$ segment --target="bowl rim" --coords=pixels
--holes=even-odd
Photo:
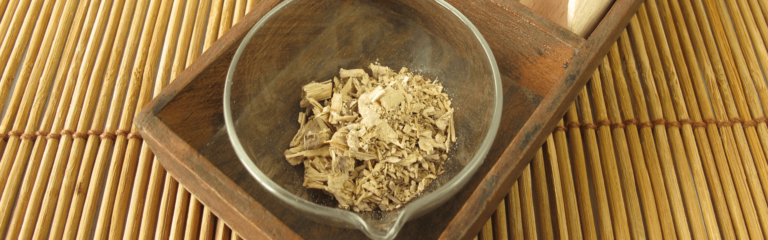
[[[497,63],[491,49],[485,39],[473,24],[460,12],[454,7],[443,0],[432,0],[446,9],[450,12],[468,27],[481,45],[485,53],[491,67],[494,83],[494,107],[490,127],[484,137],[481,144],[476,153],[464,168],[454,177],[434,191],[427,194],[421,195],[412,201],[404,205],[391,227],[382,232],[377,231],[358,215],[348,210],[324,206],[299,197],[281,187],[262,172],[246,152],[237,135],[232,117],[230,98],[233,81],[234,71],[245,48],[257,31],[275,14],[289,4],[297,0],[285,0],[273,8],[256,23],[240,43],[228,69],[223,98],[223,111],[226,128],[230,142],[240,161],[261,186],[281,200],[302,211],[309,212],[326,217],[340,220],[356,227],[372,238],[382,238],[386,239],[393,238],[414,213],[434,202],[439,202],[438,195],[445,195],[449,198],[456,194],[468,181],[484,161],[493,143],[499,127],[502,109],[502,87],[500,74]],[[437,205],[442,205],[442,201]]]

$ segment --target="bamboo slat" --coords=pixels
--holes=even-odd
[[[627,70],[630,80],[629,85],[637,111],[638,126],[641,126],[640,131],[641,142],[647,143],[642,146],[644,163],[637,163],[636,169],[642,173],[642,165],[645,164],[650,180],[655,203],[648,202],[647,206],[657,205],[662,236],[666,239],[676,239],[674,223],[665,185],[660,166],[658,154],[656,150],[654,137],[645,95],[640,78],[637,66],[630,41],[628,31],[626,31],[620,39],[621,51],[627,63]],[[640,31],[638,27],[638,19],[635,17],[631,19],[629,28],[635,37],[635,42],[641,57],[647,61],[647,55],[645,55],[645,47],[641,40]],[[632,119],[632,109],[622,108],[622,113],[627,119],[625,121]],[[651,72],[642,72],[646,82],[653,82]],[[656,95],[652,93],[648,103],[657,101]],[[632,139],[633,131],[631,131],[632,126],[629,127],[630,138]],[[650,71],[646,64],[641,70]],[[631,140],[631,148],[637,144]],[[652,218],[652,214],[647,214],[646,217]],[[618,81],[617,85],[622,85],[622,81]],[[649,223],[649,230],[654,227]],[[626,102],[625,98],[619,98],[624,102]],[[652,233],[648,236],[651,236],[659,233]],[[642,181],[643,177],[637,177]],[[641,189],[641,197],[643,192]],[[624,92],[622,95],[626,96]]]
[[[16,112],[23,91],[28,81],[31,68],[29,65],[33,64],[39,50],[42,39],[53,9],[54,3],[50,1],[41,6],[40,1],[35,1],[26,16],[23,23],[21,32],[18,40],[15,44],[8,63],[0,77],[0,99],[7,99],[11,85],[19,69],[19,65],[22,64],[22,57],[26,50],[29,52],[22,69],[22,77],[17,81],[10,99],[6,104],[9,111],[6,111],[0,125],[1,132],[8,132],[8,122],[12,120]],[[7,177],[13,165],[13,161],[2,161],[0,164],[0,186],[4,187],[8,179]],[[4,150],[6,139],[0,142],[0,150]],[[35,14],[35,10],[40,10],[39,15]]]
[[[137,113],[149,100],[151,95],[153,97],[165,87],[166,80],[171,72],[172,63],[174,58],[173,54],[176,49],[182,17],[183,1],[179,0],[174,0],[171,6],[161,5],[161,9],[166,9],[158,19],[158,24],[153,35],[153,41],[150,47],[150,53],[143,74],[142,92],[137,103]],[[134,154],[127,154],[128,161],[139,161],[135,178],[127,180],[133,182],[133,189],[130,195],[124,197],[134,199],[129,207],[126,226],[124,232],[123,239],[136,239],[139,235],[143,211],[145,207],[150,204],[158,204],[153,202],[156,198],[147,198],[149,186],[148,185],[153,164],[153,154],[147,145],[142,144],[138,152],[138,157],[135,149],[128,150]],[[140,140],[135,138],[128,141],[133,141],[139,144]],[[159,185],[159,180],[154,178],[156,185]],[[171,1],[164,1],[164,3],[170,4]],[[151,85],[154,90],[149,90]],[[132,128],[132,133],[136,130]],[[164,23],[170,19],[170,22]]]
[[[40,239],[48,237],[49,228],[52,224],[58,229],[59,221],[54,224],[54,218],[66,217],[66,209],[56,209],[56,203],[70,201],[81,158],[77,157],[69,159],[69,150],[74,136],[71,129],[75,128],[82,114],[87,115],[90,110],[82,111],[85,107],[83,101],[87,95],[91,95],[93,91],[98,89],[101,80],[95,79],[86,80],[86,75],[91,72],[99,52],[95,45],[102,41],[103,37],[102,33],[107,22],[107,17],[112,5],[112,0],[100,3],[94,27],[87,45],[78,46],[78,52],[82,49],[85,53],[78,71],[70,71],[70,79],[77,79],[78,85],[75,89],[76,94],[72,99],[63,127],[60,141],[55,156],[53,168],[53,172],[49,178],[41,208],[41,218],[38,218],[34,233],[33,238]],[[50,157],[54,157],[51,153]]]
[[[95,114],[93,110],[98,107],[100,92],[111,91],[111,89],[98,89],[110,85],[108,80],[103,79],[104,68],[108,61],[110,52],[110,47],[115,41],[124,5],[124,0],[119,0],[111,3],[111,10],[108,3],[101,7],[97,20],[108,17],[108,24],[104,33],[104,38],[94,60],[89,57],[81,68],[79,77],[91,79],[84,100],[80,117],[77,122],[74,138],[68,158],[70,159],[61,189],[65,194],[59,196],[51,230],[49,236],[54,239],[61,238],[65,233],[67,238],[72,238],[76,236],[78,225],[81,219],[83,206],[95,163],[91,156],[93,152],[84,153],[87,135],[84,134],[90,126]],[[100,34],[101,29],[94,29],[94,34]],[[64,129],[73,129],[68,127]]]
[[[578,201],[578,209],[567,210],[569,217],[569,223],[573,223],[569,227],[569,237],[573,239],[596,239],[598,235],[596,226],[595,215],[592,205],[592,198],[590,192],[589,174],[587,168],[587,162],[585,154],[585,149],[582,141],[582,137],[576,103],[572,103],[566,115],[569,137],[569,145],[571,152],[573,169],[573,173],[575,181],[575,193],[569,194],[565,194],[570,195],[575,194]],[[559,166],[568,166],[568,161],[564,158]],[[574,219],[573,214],[579,215],[579,220]],[[561,172],[567,172],[567,168],[563,168]],[[600,234],[608,234],[601,230]],[[601,194],[595,198],[604,196]],[[581,94],[586,94],[583,90]]]
[[[94,165],[91,173],[91,181],[87,186],[87,190],[81,213],[78,214],[78,203],[76,198],[74,208],[71,213],[73,221],[80,215],[80,222],[69,222],[72,226],[64,230],[69,237],[71,231],[75,231],[78,238],[89,236],[95,223],[91,218],[96,217],[96,213],[100,199],[100,195],[105,179],[105,174],[111,163],[105,159],[106,149],[103,150],[97,149],[102,141],[112,141],[105,134],[98,134],[103,128],[105,119],[107,115],[111,97],[116,85],[116,81],[114,80],[118,73],[118,69],[124,49],[120,47],[126,45],[126,39],[131,29],[131,17],[138,15],[134,12],[138,6],[141,12],[146,6],[146,1],[142,2],[143,4],[137,4],[136,0],[130,0],[122,6],[116,6],[123,8],[120,18],[116,37],[115,46],[108,46],[102,45],[103,51],[112,51],[107,55],[101,55],[94,73],[98,76],[104,75],[105,81],[103,85],[90,128],[93,134],[89,134],[85,147],[84,156],[84,161],[93,161]],[[80,177],[86,178],[85,174]],[[109,62],[105,66],[104,62]]]
[[[762,110],[752,105],[760,104],[751,79],[765,79],[755,63],[756,58],[749,39],[744,38],[743,20],[737,15],[728,18],[729,13],[722,1],[705,0],[705,5],[714,23],[712,28],[716,33],[717,41],[726,42],[730,48],[721,49],[723,58],[727,60],[731,55],[738,71],[738,77],[731,73],[729,77],[729,84],[739,105],[739,118],[731,118],[736,129],[743,127],[745,132],[735,131],[742,162],[731,161],[731,170],[738,180],[746,179],[752,193],[749,195],[747,189],[742,190],[743,196],[751,196],[760,221],[763,236],[768,233],[768,211],[763,190],[761,186],[755,165],[755,158],[762,158],[763,154],[759,147],[755,125],[749,122],[754,122],[753,117],[763,116]],[[732,68],[727,68],[729,72],[733,72]],[[737,28],[739,33],[742,37],[737,36]],[[723,21],[720,25],[715,23]]]
[[[244,15],[246,10],[246,4],[247,4],[246,0],[235,0],[234,13],[232,21],[233,24],[232,25],[236,24]]]
[[[181,29],[178,35],[174,34],[175,31],[169,32],[166,36],[166,45],[177,44],[176,50],[169,46],[161,61],[163,62],[161,70],[158,74],[158,79],[155,83],[154,95],[157,95],[164,87],[166,83],[166,77],[168,77],[168,82],[172,81],[186,67],[187,53],[189,51],[196,13],[199,1],[186,1],[184,13],[172,14],[171,18],[178,23],[181,19],[180,25],[175,25],[171,28],[177,30]],[[139,239],[147,239],[155,235],[158,220],[161,203],[165,170],[159,163],[154,156],[145,156],[139,161],[151,161],[152,166],[149,178],[147,194],[146,198],[149,203],[144,205],[139,233]],[[142,145],[142,152],[146,151],[147,145]],[[173,36],[178,36],[178,43],[173,40]],[[175,53],[173,60],[168,60],[173,53]],[[179,5],[183,1],[178,1]]]
[[[585,129],[584,137],[586,141],[585,147],[590,154],[587,155],[588,159],[588,166],[592,171],[584,175],[591,175],[596,201],[597,220],[599,221],[600,239],[614,239],[614,232],[610,209],[611,204],[609,203],[607,189],[602,164],[600,160],[600,151],[598,150],[597,137],[595,131],[596,127],[593,122],[591,106],[586,86],[581,92],[577,99],[581,114],[580,115],[581,124]],[[593,74],[592,78],[600,78],[598,71]],[[588,167],[579,167],[585,169]],[[626,227],[625,223],[622,227]]]
[[[75,1],[68,1],[66,6],[62,3],[55,5],[51,22],[46,29],[44,40],[42,44],[42,50],[37,58],[28,57],[25,61],[23,69],[28,69],[31,71],[23,71],[18,81],[29,81],[23,94],[23,100],[18,108],[18,115],[14,121],[13,128],[13,132],[20,133],[25,126],[28,120],[35,124],[39,118],[39,114],[35,114],[35,119],[28,119],[29,111],[34,100],[42,101],[34,96],[36,92],[44,92],[51,86],[53,79],[52,77],[45,78],[43,82],[41,76],[50,57],[52,62],[59,62],[66,38],[56,35],[67,34],[60,29],[67,29],[71,27],[71,21],[77,5]],[[13,205],[18,192],[27,162],[28,161],[14,161],[20,140],[20,136],[10,137],[10,146],[6,147],[3,158],[6,162],[13,163],[5,185],[0,196],[0,226],[6,226],[10,221]],[[0,235],[5,235],[7,229],[3,227],[0,231]],[[6,113],[2,120],[9,119],[12,114]],[[30,66],[32,60],[34,60],[34,66]],[[41,108],[41,104],[37,104],[37,109]],[[7,130],[9,124],[3,124]],[[67,14],[62,16],[62,10]],[[25,72],[31,75],[24,76]],[[61,27],[58,23],[64,23]],[[54,39],[57,40],[54,46]],[[38,168],[33,165],[32,168]]]
[[[488,219],[486,223],[479,234],[478,239],[483,240],[493,240],[494,238],[493,227],[491,219]],[[233,233],[231,239],[237,239],[236,234]]]
[[[620,114],[618,98],[614,85],[614,81],[623,81],[623,74],[611,74],[620,72],[617,65],[611,66],[608,59],[617,59],[618,51],[617,44],[613,44],[608,57],[604,58],[601,67],[601,73],[605,73],[604,81],[602,83],[604,96],[606,101],[608,121],[604,123],[613,122],[610,126],[612,135],[614,139],[615,151],[618,168],[621,178],[622,187],[629,225],[632,238],[637,239],[643,239],[647,238],[643,221],[643,213],[641,212],[640,201],[637,190],[637,185],[635,177],[636,172],[631,163],[627,136],[624,130],[625,125],[622,121]],[[598,94],[598,91],[593,91],[593,95]],[[592,80],[597,83],[596,79]],[[603,128],[609,127],[604,125]],[[611,145],[611,142],[606,143]]]
[[[665,77],[657,48],[645,8],[641,6],[637,14],[642,30],[637,30],[635,35],[644,37],[634,39],[640,44],[645,43],[647,52],[640,52],[640,65],[647,77],[643,79],[649,94],[648,98],[650,116],[654,125],[655,140],[659,155],[659,162],[664,178],[677,233],[678,239],[691,239],[691,231],[697,231],[700,236],[703,232],[701,227],[689,231],[688,220],[683,203],[683,197],[680,191],[680,185],[673,161],[673,155],[670,142],[675,142],[678,147],[679,151],[674,151],[677,159],[686,153],[680,148],[678,134],[674,134],[674,130],[670,132],[670,139],[666,129],[665,122],[676,117],[667,85],[664,81]],[[689,210],[692,202],[691,195],[687,199]],[[690,179],[683,179],[687,182],[693,181]],[[650,69],[659,69],[654,72]],[[659,22],[655,27],[659,28]]]
[[[764,70],[768,69],[768,3],[758,0],[646,1],[569,110],[475,239],[721,239],[763,239],[768,232],[768,127],[764,109],[768,106],[768,84]],[[6,99],[0,121],[0,239],[105,239],[238,239],[242,238],[171,177],[135,132],[132,123],[136,111],[160,91],[258,3],[254,0],[131,0],[81,1],[0,0],[0,73],[0,96]]]
[[[89,6],[84,23],[77,41],[76,49],[70,59],[69,68],[60,68],[56,75],[56,79],[66,84],[62,87],[54,90],[61,90],[60,98],[58,104],[48,104],[41,129],[49,129],[52,133],[46,137],[47,141],[35,141],[31,156],[36,161],[41,161],[40,170],[34,180],[29,199],[25,208],[17,206],[18,214],[14,213],[10,229],[9,237],[15,237],[18,228],[19,239],[30,239],[33,235],[44,198],[54,166],[62,164],[53,160],[57,149],[62,128],[68,112],[75,89],[82,89],[82,81],[69,81],[65,79],[76,79],[90,38],[99,5],[94,3]],[[52,97],[58,97],[54,93]]]
[[[121,176],[127,175],[134,170],[135,163],[129,162],[124,162],[127,130],[118,122],[121,116],[133,115],[133,108],[141,79],[136,79],[142,75],[132,77],[134,71],[140,73],[143,69],[155,23],[153,19],[157,18],[160,3],[156,1],[149,3],[145,0],[141,0],[136,8],[128,39],[128,47],[126,52],[122,55],[122,59],[117,76],[116,85],[117,90],[115,90],[111,100],[104,131],[116,134],[115,138],[105,138],[100,142],[96,161],[108,161],[110,165],[107,175],[105,190],[100,203],[96,225],[94,239],[106,239],[111,232],[120,231],[114,228],[122,227],[111,223],[112,219],[116,220],[125,216],[111,214],[116,210],[120,211],[125,205],[125,199],[116,199],[117,195],[126,190],[125,180],[121,180]],[[148,4],[150,9],[144,12]],[[128,103],[123,107],[123,102]]]
[[[566,135],[567,130],[562,119],[561,119],[556,128],[554,135],[554,143],[548,140],[547,145],[549,157],[549,170],[554,190],[556,208],[557,212],[558,237],[561,239],[582,239],[581,230],[581,223],[579,219],[577,197],[576,197],[572,167],[570,161],[570,154],[568,150]]]
[[[737,78],[729,48],[723,45],[717,44],[714,40],[725,41],[718,15],[713,15],[712,24],[706,15],[702,2],[694,2],[693,7],[696,17],[691,16],[690,10],[686,10],[688,21],[698,21],[706,48],[705,50],[699,46],[695,46],[699,52],[708,53],[716,79],[706,78],[710,91],[715,114],[723,141],[722,149],[717,143],[713,143],[713,149],[723,185],[728,206],[731,212],[736,234],[739,238],[747,238],[750,234],[755,240],[763,237],[753,203],[750,198],[746,183],[743,177],[735,176],[742,171],[733,170],[734,173],[729,172],[730,168],[728,162],[741,162],[736,145],[734,132],[744,135],[743,129],[740,124],[735,125],[729,120],[739,118],[739,108],[743,112],[747,112],[744,102],[736,103],[734,99],[735,94],[730,90],[728,78]],[[694,31],[691,35],[695,38],[694,44],[699,44],[697,40],[701,35]],[[699,57],[704,60],[704,66],[707,67],[706,57]],[[686,2],[682,4],[686,9],[690,8]],[[745,227],[749,230],[749,235],[745,233]],[[690,23],[692,27],[696,24]]]
[[[37,175],[41,169],[50,169],[49,165],[43,165],[38,154],[39,146],[45,145],[47,133],[50,129],[53,112],[56,108],[56,104],[50,104],[46,107],[47,96],[53,102],[58,102],[65,81],[58,76],[66,75],[80,36],[88,6],[90,1],[80,1],[69,29],[61,28],[57,32],[57,39],[55,40],[53,53],[45,64],[41,79],[43,83],[38,89],[26,123],[24,134],[35,134],[36,138],[25,138],[20,141],[17,152],[8,151],[1,157],[7,161],[19,161],[28,160],[29,162],[22,181],[15,183],[10,182],[11,188],[15,185],[21,184],[21,191],[16,195],[3,193],[1,203],[16,201],[15,209],[2,209],[3,214],[12,214],[7,232],[9,238],[17,237],[21,227],[22,219],[29,202]],[[67,33],[66,42],[62,53],[58,48],[64,39]],[[54,80],[50,96],[45,95],[50,87],[50,80]],[[9,143],[11,149],[17,142],[11,136]],[[39,118],[44,118],[38,127]],[[63,66],[56,70],[56,64]],[[25,122],[18,117],[18,122]],[[14,123],[14,129],[19,129]],[[36,128],[41,130],[35,132]]]
[[[38,15],[41,5],[45,1],[37,0],[33,2],[30,0],[20,2],[14,13],[14,17],[10,23],[9,30],[3,39],[3,43],[0,47],[0,64],[2,67],[2,78],[0,78],[0,99],[6,99],[15,75],[18,66],[22,59],[23,54],[26,47],[35,23],[35,19]],[[3,139],[1,147],[2,149],[5,143]],[[5,108],[5,102],[2,107]]]
[[[524,239],[524,231],[522,221],[522,209],[520,199],[519,182],[514,183],[509,195],[505,196],[505,202],[508,207],[507,216],[508,221],[507,221],[511,239]]]
[[[15,16],[16,11],[22,11],[26,10],[26,6],[18,4],[26,2],[28,7],[29,1],[11,1],[4,11],[3,17],[0,21],[0,32],[4,32],[7,33],[11,25],[13,19],[23,16]],[[14,36],[9,34],[5,34],[1,39],[3,39],[7,36]],[[4,58],[5,60],[1,62],[6,64],[7,58]],[[5,46],[5,42],[3,41],[3,45],[0,46]],[[5,48],[0,47],[1,50]],[[3,69],[5,66],[3,63]],[[21,10],[16,10],[20,8]]]
[[[531,170],[529,165],[523,172],[519,180],[520,188],[520,201],[522,217],[522,224],[524,231],[524,239],[530,240],[537,239],[538,232],[537,225],[536,214],[534,208],[535,202],[534,204],[533,196]]]
[[[218,222],[217,220],[216,232],[214,238],[216,240],[230,239],[230,233],[231,231],[226,225],[223,221],[219,220]]]
[[[593,104],[595,111],[599,144],[601,163],[604,171],[610,204],[611,213],[615,236],[631,236],[634,240],[641,237],[640,235],[631,233],[636,231],[630,230],[638,228],[633,221],[630,227],[630,222],[627,216],[627,208],[622,191],[622,181],[619,176],[619,171],[617,161],[626,161],[626,159],[616,157],[612,140],[612,134],[610,131],[610,120],[606,117],[608,116],[602,88],[602,81],[609,82],[613,80],[610,74],[604,74],[611,71],[607,62],[605,57],[600,67],[600,78],[596,73],[589,85],[592,94]],[[634,177],[631,172],[623,174],[626,177]],[[627,189],[626,184],[623,188]],[[637,198],[635,193],[635,202]]]
[[[552,223],[552,213],[549,201],[550,197],[549,196],[546,175],[545,163],[543,150],[539,149],[530,165],[533,183],[534,198],[534,202],[537,207],[536,215],[540,222],[537,231],[542,239],[553,239],[554,235]]]
[[[508,239],[507,223],[506,208],[505,203],[503,200],[499,205],[497,209],[493,214],[491,220],[494,228],[493,235],[493,239]]]

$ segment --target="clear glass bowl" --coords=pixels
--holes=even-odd
[[[238,48],[227,74],[224,97],[224,115],[229,138],[240,160],[257,181],[286,204],[307,217],[325,224],[360,230],[373,239],[393,239],[405,223],[426,213],[442,204],[460,190],[481,164],[489,150],[497,132],[501,114],[502,97],[500,76],[494,56],[485,40],[470,21],[452,6],[441,0],[432,1],[394,0],[286,0],[267,13],[248,33]],[[299,126],[297,120],[302,86],[312,81],[324,81],[338,75],[339,68],[366,68],[373,61],[397,70],[404,66],[431,79],[439,79],[452,100],[458,141],[454,145],[445,166],[446,173],[438,177],[421,195],[395,211],[357,213],[336,208],[335,200],[318,190],[308,190],[303,187],[303,165],[291,166],[283,155]]]

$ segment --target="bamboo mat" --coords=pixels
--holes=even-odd
[[[768,104],[768,89],[765,75],[768,68],[768,2],[760,0],[647,0],[538,154],[479,234],[478,239],[707,239],[762,239],[768,236],[768,204],[764,193],[768,188],[768,128],[764,109]],[[135,113],[256,4],[256,0],[180,0],[166,1],[152,0],[0,0],[0,33],[4,33],[0,51],[0,99],[6,99],[0,124],[0,191],[0,237],[7,239],[106,239],[236,239],[240,237],[165,172],[131,124]]]

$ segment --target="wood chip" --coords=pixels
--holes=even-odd
[[[337,200],[339,208],[356,211],[391,210],[399,208],[425,190],[431,182],[444,172],[443,167],[452,142],[456,141],[454,122],[454,112],[449,98],[441,84],[410,72],[404,67],[398,73],[387,67],[376,64],[370,64],[371,76],[362,69],[340,69],[339,76],[324,82],[313,82],[304,86],[300,106],[306,109],[298,115],[300,127],[285,153],[286,160],[292,165],[304,163],[305,171],[304,187],[323,190]]]

